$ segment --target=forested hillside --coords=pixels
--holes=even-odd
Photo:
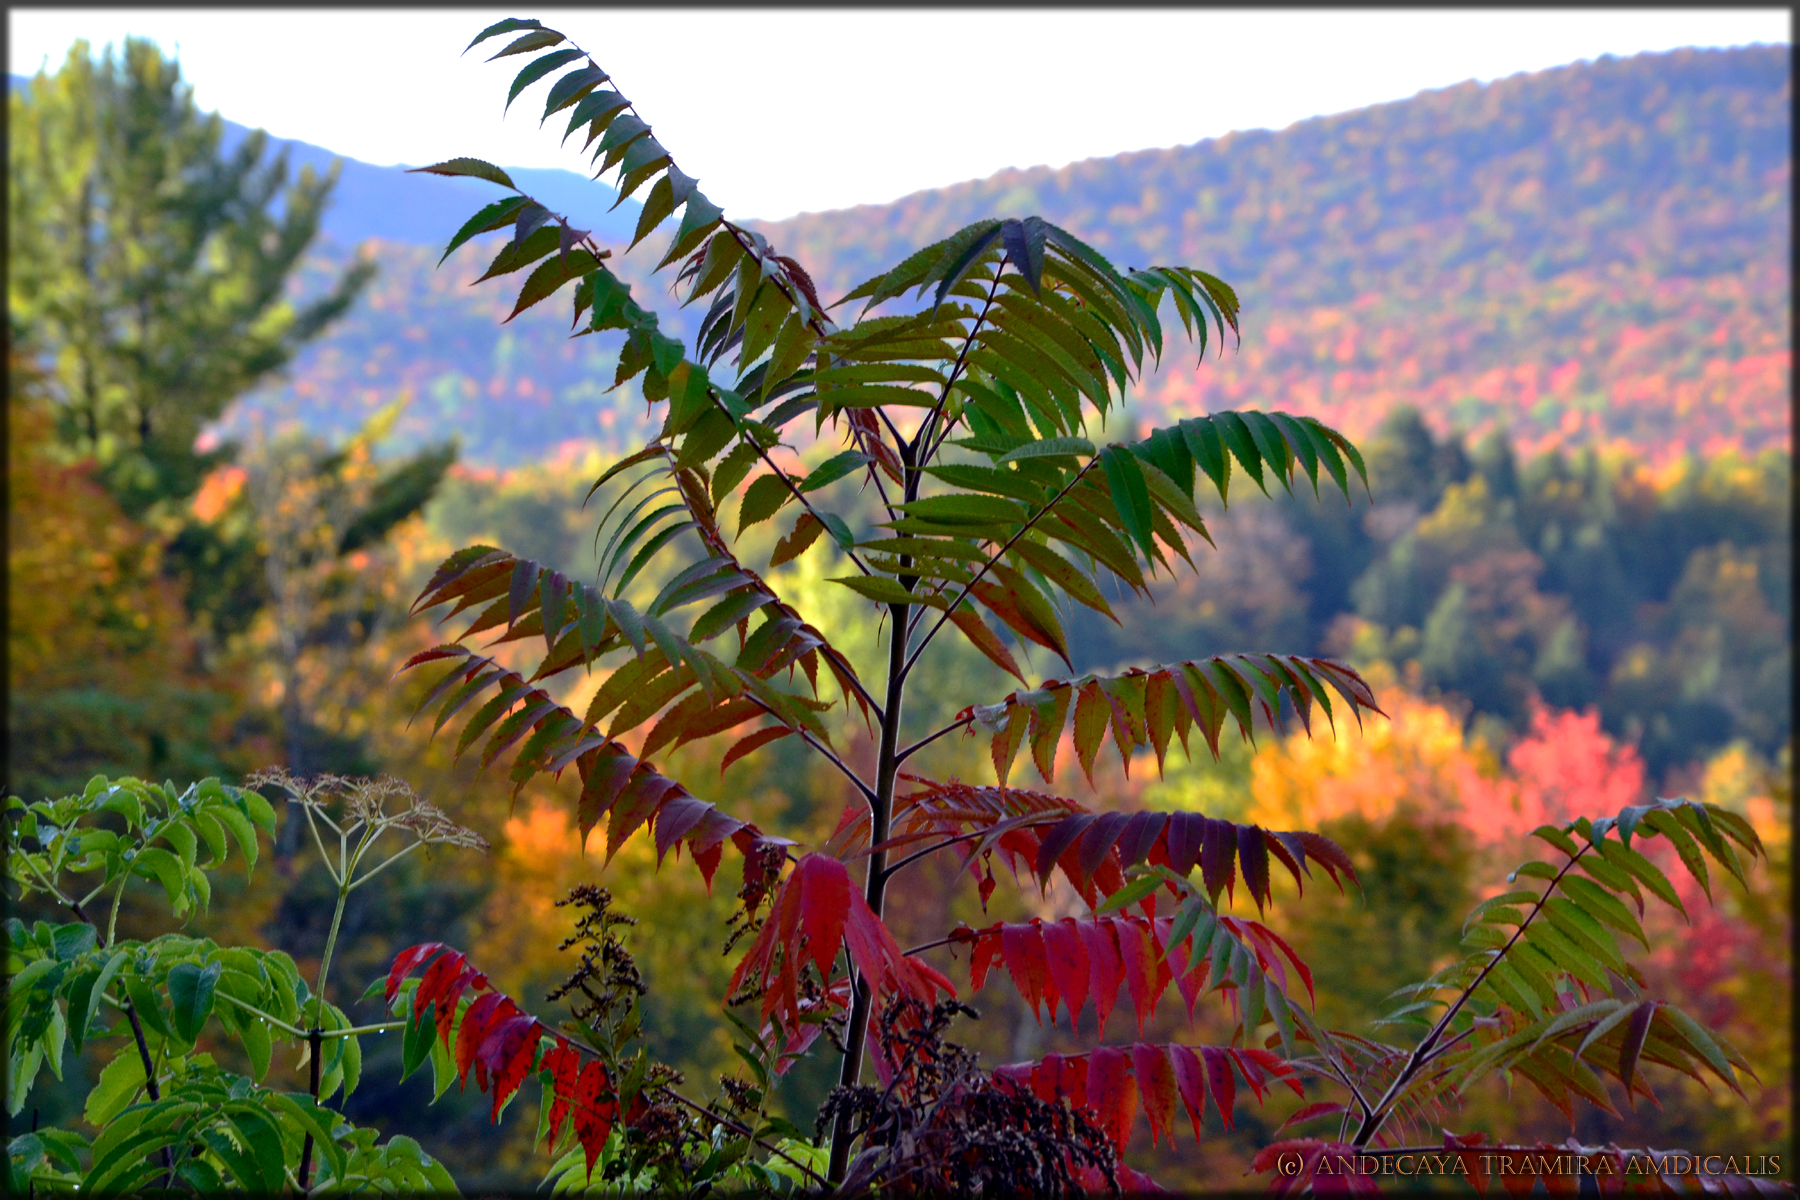
[[[978,216],[1039,213],[1127,262],[1201,264],[1235,285],[1246,310],[1243,345],[1197,369],[1191,357],[1174,357],[1140,391],[1145,420],[1256,403],[1310,414],[1363,434],[1398,404],[1417,405],[1438,430],[1505,425],[1524,450],[1621,441],[1659,460],[1674,451],[1785,446],[1789,440],[1790,50],[1781,46],[1612,59],[1424,94],[1406,101],[1178,148],[1022,171],[872,205],[760,226],[773,243],[801,260],[831,296]],[[373,404],[410,387],[415,407],[400,429],[422,440],[449,418],[465,422],[465,458],[490,463],[526,462],[569,437],[610,439],[600,395],[606,347],[568,349],[556,315],[531,311],[499,330],[496,294],[464,288],[486,262],[479,249],[464,249],[439,273],[433,265],[454,224],[420,215],[414,244],[375,245],[385,275],[365,305],[301,365],[291,386],[260,401],[347,427]],[[596,186],[593,204],[569,210],[580,226],[600,221],[611,198]]]
[[[1787,47],[1640,55],[1431,92],[1398,103],[1182,147],[999,175],[882,206],[800,217],[763,230],[816,272],[823,292],[838,293],[909,251],[984,215],[1042,214],[1125,262],[1201,264],[1234,284],[1247,310],[1243,349],[1213,366],[1172,363],[1146,389],[1145,404],[1160,416],[1265,404],[1315,415],[1361,433],[1399,402],[1470,427],[1497,420],[1534,445],[1562,433],[1586,440],[1622,438],[1645,448],[1784,445],[1788,436],[1791,76]]]

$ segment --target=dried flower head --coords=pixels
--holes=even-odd
[[[487,850],[490,844],[478,833],[455,823],[440,809],[419,797],[405,781],[389,776],[375,778],[347,777],[326,772],[305,780],[278,766],[259,770],[246,779],[247,786],[254,788],[274,787],[286,792],[289,801],[323,818],[332,806],[341,804],[344,822],[338,831],[347,835],[367,827],[372,830],[399,829],[412,833],[421,844]]]

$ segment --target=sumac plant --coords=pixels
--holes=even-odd
[[[547,82],[543,109],[643,208],[629,252],[672,224],[654,267],[701,316],[692,346],[666,333],[588,233],[519,190],[499,167],[460,157],[421,170],[490,180],[511,193],[468,218],[445,255],[485,232],[511,231],[482,279],[522,275],[514,315],[571,286],[575,334],[622,334],[614,386],[633,381],[662,426],[596,480],[598,562],[592,583],[486,545],[458,550],[438,568],[415,605],[462,629],[405,664],[435,673],[420,709],[485,768],[511,753],[510,781],[574,774],[580,835],[602,832],[609,860],[634,835],[653,839],[658,861],[684,851],[710,882],[728,847],[744,860],[749,939],[725,999],[754,1001],[740,1048],[756,1069],[729,1124],[709,1107],[710,1143],[677,1118],[700,1109],[665,1070],[622,1056],[611,1016],[555,1031],[491,988],[477,966],[446,946],[417,946],[395,961],[387,996],[416,1028],[417,1050],[494,1095],[496,1112],[532,1074],[544,1079],[543,1137],[565,1153],[562,1185],[606,1159],[641,1180],[667,1142],[660,1182],[714,1179],[720,1161],[761,1160],[801,1186],[1005,1188],[979,1162],[1017,1161],[1013,1186],[1068,1188],[1142,1183],[1117,1163],[1141,1108],[1153,1139],[1232,1121],[1235,1104],[1284,1089],[1320,1095],[1289,1122],[1331,1121],[1331,1136],[1284,1141],[1256,1159],[1280,1190],[1324,1184],[1342,1156],[1398,1152],[1420,1137],[1463,1175],[1488,1144],[1477,1135],[1426,1137],[1470,1082],[1502,1072],[1568,1109],[1575,1099],[1611,1110],[1610,1077],[1629,1100],[1650,1096],[1649,1065],[1738,1085],[1748,1065],[1716,1034],[1650,994],[1623,949],[1647,903],[1681,903],[1642,845],[1660,838],[1703,883],[1709,859],[1737,879],[1761,847],[1747,822],[1714,806],[1671,800],[1536,833],[1553,852],[1470,916],[1467,957],[1407,991],[1397,1019],[1423,1031],[1394,1045],[1319,1023],[1308,965],[1261,920],[1278,877],[1356,882],[1350,857],[1326,837],[1179,812],[1106,812],[1016,783],[1023,749],[1049,788],[1064,735],[1088,773],[1109,736],[1124,761],[1284,724],[1358,721],[1377,701],[1354,670],[1323,658],[1272,652],[1223,655],[1116,674],[1033,679],[1020,664],[1034,647],[1073,670],[1063,615],[1195,563],[1208,540],[1199,494],[1226,501],[1235,474],[1262,488],[1367,491],[1363,459],[1344,437],[1310,417],[1226,411],[1110,442],[1099,437],[1133,379],[1166,352],[1168,312],[1201,352],[1238,331],[1239,303],[1229,285],[1187,265],[1122,270],[1070,232],[1039,218],[979,220],[826,304],[802,266],[712,204],[598,62],[562,32],[508,18],[470,43],[513,34],[493,58],[523,58],[507,99]],[[957,1001],[1003,971],[1042,1019],[1128,1003],[1139,1026],[1172,982],[1189,1011],[1211,995],[1235,1018],[1228,1045],[1129,1043],[984,1071],[942,1040]],[[716,737],[723,766],[792,737],[840,774],[856,798],[831,838],[808,848],[759,827],[659,770],[654,756]],[[923,947],[902,948],[882,916],[913,863],[950,855],[986,900],[1000,866],[1042,888],[1062,879],[1090,908],[1088,916],[957,928]],[[1008,696],[977,696],[945,727],[907,741],[901,720],[920,659],[938,638],[960,638],[1020,684]],[[856,662],[778,593],[766,572],[806,554],[828,554],[878,630],[876,661]],[[842,1052],[841,1079],[813,1140],[760,1114],[773,1079],[824,1032]],[[920,777],[915,754],[958,732],[987,740],[994,783]],[[580,669],[603,676],[584,711],[559,701],[551,681]],[[518,669],[471,645],[479,635],[533,649]],[[765,564],[746,559],[746,536],[767,521],[780,533]],[[1626,1151],[1563,1148],[1620,1173],[1644,1162]],[[840,504],[859,486],[875,518]],[[1620,1179],[1680,1186],[1641,1170]]]

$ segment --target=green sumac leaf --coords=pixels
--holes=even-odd
[[[510,105],[525,88],[551,72],[583,56],[582,51],[575,49],[566,49],[546,54],[534,60],[521,70],[512,83],[505,108],[509,109]],[[557,35],[556,41],[562,40],[561,35]]]
[[[541,23],[534,19],[507,18],[487,27],[474,38],[465,49],[464,54],[475,46],[488,39],[503,33],[524,30],[542,29]]]
[[[407,173],[429,173],[444,176],[462,176],[482,179],[516,191],[516,186],[508,175],[498,167],[479,159],[459,157],[421,168],[410,169]]]
[[[658,269],[692,251],[718,225],[723,211],[704,196],[703,192],[695,191],[689,198],[676,233],[667,252],[659,264]]]
[[[1121,910],[1151,895],[1163,882],[1160,876],[1153,874],[1146,874],[1108,896],[1095,911],[1096,916]]]
[[[565,40],[564,35],[556,31],[544,28],[533,20],[527,25],[522,24],[516,28],[526,28],[534,30],[516,39],[487,60],[491,62],[503,57],[532,52],[556,45]]]
[[[1000,457],[999,462],[1005,464],[1028,459],[1073,456],[1090,457],[1096,452],[1093,444],[1085,438],[1075,437],[1054,437],[1031,442],[1009,451]]]
[[[585,249],[576,249],[568,254],[549,259],[538,266],[527,279],[512,311],[501,324],[509,323],[522,312],[551,295],[567,283],[592,271],[599,264],[593,255]]]
[[[540,258],[557,251],[560,247],[560,232],[557,227],[541,227],[529,235],[524,242],[510,241],[499,251],[487,270],[476,282],[480,282],[519,270]]]
[[[851,474],[873,460],[869,456],[858,451],[850,450],[835,455],[806,476],[798,485],[799,492],[808,493],[828,485]]]
[[[590,64],[588,68],[570,73],[557,81],[546,98],[546,109],[540,121],[540,125],[557,111],[574,104],[589,91],[600,83],[608,81],[609,76],[599,68]]]
[[[463,225],[452,238],[440,258],[440,265],[453,252],[473,237],[481,233],[493,231],[512,223],[516,217],[519,209],[528,202],[526,197],[514,196],[504,198],[482,208]]]
[[[995,522],[1018,524],[1026,520],[1027,514],[1019,504],[995,497],[983,495],[946,495],[925,498],[900,505],[901,509],[909,515],[923,518],[940,523],[989,525]]]
[[[1102,463],[1112,495],[1114,505],[1126,530],[1149,560],[1156,559],[1156,551],[1152,541],[1152,510],[1148,487],[1137,457],[1121,446],[1108,446],[1101,454]]]
[[[941,609],[947,607],[948,601],[942,598],[908,591],[894,580],[881,576],[850,576],[830,579],[874,601],[893,604],[924,604]]]
[[[792,498],[792,493],[786,481],[773,474],[764,474],[753,480],[745,492],[739,511],[739,530],[741,535],[743,530],[772,516]]]

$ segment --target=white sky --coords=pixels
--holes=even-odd
[[[129,34],[151,38],[180,59],[201,107],[374,164],[419,164],[465,154],[506,165],[581,169],[585,159],[556,145],[564,117],[537,129],[546,82],[526,90],[503,125],[505,89],[528,55],[486,64],[499,39],[459,58],[474,33],[503,16],[535,16],[586,47],[710,197],[736,216],[776,219],[798,212],[886,202],[907,193],[1022,167],[1184,144],[1242,129],[1273,128],[1475,79],[1484,81],[1586,59],[1695,45],[1792,44],[1787,9],[1405,10],[793,10],[470,8],[442,10],[14,9],[9,10],[9,70],[24,75],[59,66],[75,38],[101,45]]]

